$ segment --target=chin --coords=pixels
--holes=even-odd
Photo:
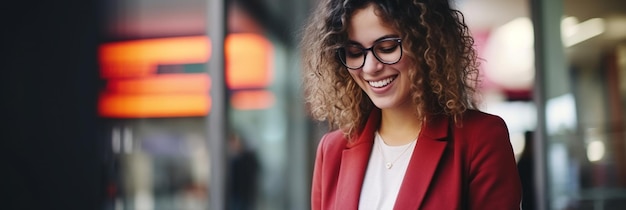
[[[377,101],[373,101],[373,104],[378,108],[382,110],[383,109],[387,109],[395,107],[395,104],[389,102],[388,100],[381,99]]]
[[[370,98],[374,105],[378,108],[382,110],[387,109],[404,109],[408,107],[406,106],[412,106],[410,100],[410,99],[404,97],[400,97],[405,100],[398,100],[398,97],[393,97],[389,98],[387,97],[384,97],[380,98],[373,98],[375,99]]]

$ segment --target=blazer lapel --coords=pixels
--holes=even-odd
[[[370,114],[363,130],[354,142],[348,143],[342,154],[342,158],[338,180],[336,203],[335,209],[358,209],[358,205],[362,186],[365,174],[373,144],[374,135],[374,131],[378,128],[380,120],[380,112],[375,109]]]
[[[440,116],[441,117],[435,117],[430,121],[426,121],[425,125],[423,126],[413,153],[394,207],[394,209],[418,209],[422,203],[430,183],[435,173],[439,162],[447,144],[445,137],[447,136],[448,122],[448,118]]]

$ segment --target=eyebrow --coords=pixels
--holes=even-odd
[[[388,34],[390,35],[385,35],[381,37],[380,37],[373,42],[371,43],[376,43],[384,39],[391,38],[399,38],[399,36],[398,35]],[[364,46],[362,44],[358,42],[353,40],[352,40],[347,41],[351,44],[358,45],[362,47]]]

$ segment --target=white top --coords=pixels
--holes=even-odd
[[[376,132],[373,146],[360,195],[359,206],[359,210],[380,210],[393,209],[394,204],[407,169],[412,154],[416,144],[415,140],[408,144],[399,146],[390,146],[385,144],[381,136]]]

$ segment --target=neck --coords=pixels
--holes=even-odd
[[[408,112],[406,111],[382,110],[381,120],[381,124],[379,129],[379,133],[384,139],[386,144],[392,146],[404,145],[409,143],[417,138],[421,129],[422,121],[413,111]]]

